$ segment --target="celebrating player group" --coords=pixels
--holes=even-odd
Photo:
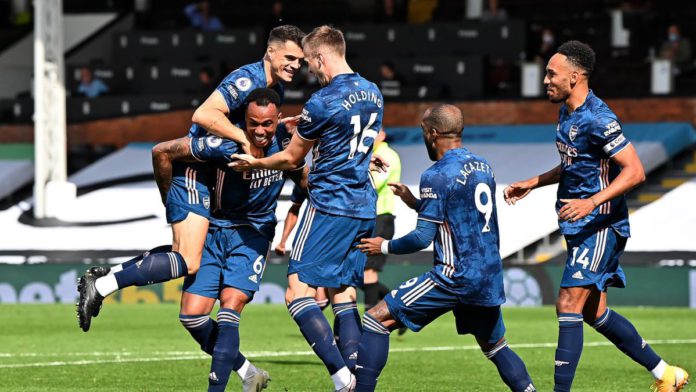
[[[231,72],[194,114],[188,136],[158,144],[153,150],[154,175],[172,228],[172,244],[158,247],[115,267],[91,267],[78,282],[80,297],[77,310],[80,327],[87,332],[105,297],[125,287],[149,285],[185,276],[179,319],[211,360],[208,391],[224,391],[233,372],[238,375],[244,391],[259,391],[267,387],[271,375],[250,363],[239,350],[241,314],[260,286],[276,225],[275,210],[286,177],[308,192],[308,203],[295,236],[289,260],[286,305],[305,340],[323,363],[337,391],[373,391],[388,358],[390,331],[405,327],[416,332],[451,310],[459,334],[473,334],[484,355],[495,365],[504,384],[512,391],[537,391],[522,359],[508,346],[501,306],[505,302],[496,205],[496,179],[490,162],[461,145],[465,119],[459,107],[437,103],[425,110],[420,124],[428,156],[435,163],[421,175],[418,198],[402,183],[389,183],[395,195],[418,214],[417,228],[401,238],[389,240],[374,236],[377,197],[370,172],[387,169],[389,162],[372,155],[373,144],[383,124],[384,100],[378,87],[355,72],[346,61],[346,44],[341,30],[323,25],[306,34],[296,27],[287,24],[271,30],[263,59]],[[550,102],[562,103],[556,137],[561,163],[545,174],[509,185],[503,192],[506,203],[515,204],[536,188],[558,182],[557,209],[560,227],[568,245],[568,256],[557,303],[559,331],[555,362],[555,391],[570,391],[583,346],[583,320],[654,375],[656,391],[679,391],[689,380],[685,370],[668,364],[644,341],[629,321],[607,306],[607,287],[625,287],[625,277],[618,262],[630,233],[624,194],[645,179],[642,165],[613,112],[589,89],[588,81],[595,65],[594,51],[587,45],[573,40],[562,45],[547,64],[545,82]],[[434,268],[403,283],[361,317],[356,306],[356,288],[362,286],[367,255],[408,254],[425,248],[434,242]],[[291,81],[305,62],[322,87],[309,98],[299,116],[282,118],[283,83]],[[333,330],[314,297],[319,288],[326,288],[335,316]],[[209,316],[217,300],[221,303],[215,321]],[[312,149],[312,168],[305,167],[305,158]]]

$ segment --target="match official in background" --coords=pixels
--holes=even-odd
[[[373,181],[378,195],[375,236],[381,237],[389,240],[393,238],[395,229],[394,224],[395,217],[393,213],[394,209],[395,196],[388,184],[400,182],[401,174],[401,163],[398,153],[389,147],[386,141],[386,134],[382,128],[375,139],[373,154],[379,156],[390,165],[385,172],[371,172]],[[369,256],[366,263],[364,278],[364,302],[366,311],[376,305],[391,290],[379,281],[379,274],[386,262],[387,255],[381,254]]]

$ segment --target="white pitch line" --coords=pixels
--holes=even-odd
[[[207,359],[211,357],[200,352],[180,351],[170,352],[150,352],[141,354],[160,354],[161,356],[141,358],[119,358],[123,356],[127,357],[140,354],[138,353],[124,352],[62,353],[24,353],[20,354],[0,353],[0,357],[39,357],[43,355],[50,356],[96,356],[105,355],[117,356],[117,358],[73,361],[62,361],[10,364],[0,364],[0,368],[50,367],[55,366],[70,366],[115,363],[127,363]],[[391,348],[389,353],[422,352],[455,351],[480,350],[479,345],[468,345],[464,346],[446,346]],[[252,358],[286,357],[293,356],[312,356],[314,351],[264,351],[246,352],[245,357]],[[527,343],[511,344],[510,347],[514,349],[541,348],[556,348],[557,342],[549,342],[547,343]],[[655,345],[696,344],[696,339],[672,339],[668,340],[654,340],[647,343]],[[586,342],[583,347],[598,347],[613,346],[613,343],[606,341]]]

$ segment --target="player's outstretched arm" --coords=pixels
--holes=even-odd
[[[164,142],[157,144],[152,150],[152,160],[155,180],[157,184],[163,204],[165,201],[171,184],[172,176],[172,162],[176,160],[191,162],[195,162],[196,160],[191,153],[190,146],[190,138],[185,137]]]
[[[224,98],[220,92],[216,90],[206,99],[206,101],[197,108],[192,117],[192,122],[203,127],[209,132],[218,136],[235,141],[240,144],[246,153],[258,158],[264,155],[263,150],[257,147],[251,143],[246,132],[231,123],[227,116],[230,112],[227,104]]]
[[[438,227],[437,223],[422,219],[419,219],[415,229],[403,237],[389,241],[381,237],[361,239],[361,243],[356,247],[363,252],[370,255],[389,254],[406,254],[413,253],[426,248],[435,238]]]
[[[395,195],[400,197],[403,202],[411,209],[417,209],[419,200],[415,197],[407,186],[399,182],[392,182],[387,184]]]
[[[282,151],[265,158],[258,159],[246,154],[236,154],[232,155],[233,162],[228,165],[236,170],[243,171],[247,171],[253,169],[263,169],[290,170],[301,165],[305,157],[314,144],[314,140],[306,140],[296,134],[294,134],[288,146]]]
[[[510,205],[514,205],[516,202],[525,197],[534,189],[548,185],[554,184],[559,182],[562,169],[560,164],[549,171],[526,180],[513,183],[506,187],[503,192],[504,200]]]
[[[636,186],[645,181],[645,175],[643,166],[633,145],[629,144],[628,146],[610,158],[621,167],[621,171],[617,177],[606,188],[587,199],[560,199],[564,204],[559,211],[559,218],[562,220],[569,220],[573,221],[581,219],[590,214],[595,208],[604,203],[626,193]]]

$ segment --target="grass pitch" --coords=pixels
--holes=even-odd
[[[0,391],[206,391],[210,359],[202,353],[178,321],[178,308],[174,305],[106,305],[87,334],[78,329],[73,305],[0,305]],[[377,391],[506,391],[495,368],[479,351],[472,336],[456,336],[453,317],[447,314],[417,334],[409,331],[402,338],[392,334],[388,364],[380,379]],[[255,305],[244,310],[241,325],[241,349],[256,365],[269,371],[272,378],[268,391],[331,391],[333,386],[323,366],[310,350],[283,306]],[[540,391],[550,391],[553,385],[554,353],[557,335],[557,324],[553,307],[537,308],[504,308],[504,314],[510,346],[521,356]],[[660,308],[615,308],[630,319],[642,335],[666,361],[679,365],[696,375],[696,312],[688,309]],[[574,391],[647,391],[652,379],[649,373],[627,357],[591,328],[585,326],[585,346],[574,384]],[[232,375],[228,390],[239,391],[241,387],[236,376]]]

